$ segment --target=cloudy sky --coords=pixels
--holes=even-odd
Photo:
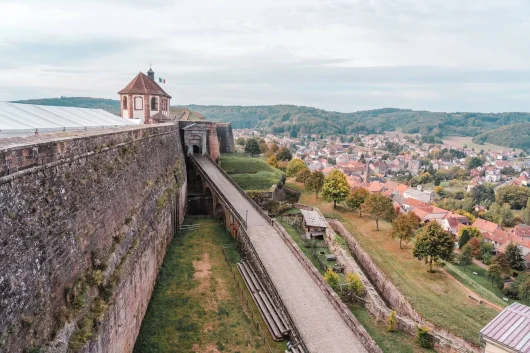
[[[0,0],[0,101],[21,99],[66,96],[87,96],[117,99],[117,93],[140,71],[146,72],[151,61],[156,75],[169,81],[164,87],[173,97],[172,104],[218,104],[225,105],[288,104],[305,105],[343,112],[386,107],[408,108],[441,111],[530,111],[530,2],[526,0],[260,0],[89,0]]]

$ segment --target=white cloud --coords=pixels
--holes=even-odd
[[[344,111],[392,106],[436,110],[530,110],[530,103],[522,92],[530,80],[530,47],[526,45],[530,30],[530,4],[523,0],[344,0],[252,0],[199,0],[195,1],[171,0],[103,0],[81,1],[55,0],[26,0],[23,4],[14,0],[2,0],[0,7],[0,100],[5,100],[68,95],[86,95],[111,98],[140,70],[147,70],[150,61],[155,71],[170,82],[166,88],[174,97],[173,103],[271,104],[288,103],[309,105]]]

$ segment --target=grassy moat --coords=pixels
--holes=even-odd
[[[218,219],[196,219],[189,217],[184,224],[193,224],[199,227],[195,230],[180,231],[169,247],[162,267],[134,349],[134,353],[167,352],[189,353],[246,352],[264,353],[268,351],[252,320],[230,268],[239,260],[239,254],[232,248],[228,248],[228,254],[231,261],[231,266],[226,261],[223,252],[223,245],[235,245],[234,241]],[[268,341],[274,352],[284,352],[285,343],[276,343],[269,339]],[[268,336],[264,323],[259,320],[263,331]],[[247,300],[252,304],[248,293],[244,293]]]

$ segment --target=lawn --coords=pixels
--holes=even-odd
[[[244,352],[267,353],[266,347],[257,333],[242,299],[238,293],[239,289],[222,252],[222,245],[234,244],[233,240],[217,219],[197,219],[187,218],[186,223],[200,225],[199,229],[192,231],[183,231],[178,234],[169,247],[162,267],[133,352],[152,353],[177,352]],[[271,342],[274,352],[285,352],[285,343]],[[231,250],[229,255],[233,262],[239,261],[239,256],[235,250]]]
[[[343,222],[346,228],[352,233],[375,262],[398,288],[402,291],[417,311],[424,317],[435,324],[449,330],[473,343],[478,344],[478,332],[492,319],[498,314],[495,310],[481,305],[468,298],[465,290],[456,281],[449,278],[446,273],[439,271],[428,273],[426,265],[412,256],[412,243],[404,249],[399,249],[399,242],[390,238],[391,225],[386,222],[380,222],[380,231],[375,231],[375,221],[370,219],[366,216],[360,218],[357,212],[353,212],[343,209],[333,210],[331,203],[324,202],[320,199],[316,199],[314,193],[304,192],[302,184],[289,181],[287,185],[302,191],[300,202],[319,207],[326,217],[336,218]]]
[[[220,165],[234,180],[241,188],[247,191],[253,190],[258,191],[269,191],[272,185],[276,184],[280,179],[283,172],[267,164],[266,161],[258,157],[251,157],[247,155],[237,153],[239,154],[222,154],[220,158]]]
[[[457,147],[463,148],[464,144],[468,148],[473,148],[478,151],[482,150],[486,151],[490,150],[495,152],[504,151],[508,151],[512,148],[500,146],[488,143],[484,143],[483,145],[477,144],[472,141],[472,137],[452,136],[448,136],[443,138],[443,143]],[[522,150],[517,149],[515,150],[519,153]]]
[[[456,278],[464,285],[477,293],[477,294],[482,296],[482,291],[485,290],[501,300],[491,300],[487,295],[483,296],[485,299],[491,301],[495,304],[502,306],[506,306],[516,301],[513,300],[505,301],[503,299],[505,296],[502,291],[497,285],[492,284],[491,280],[487,275],[487,270],[473,263],[468,266],[461,266],[453,264],[445,269]],[[454,267],[458,271],[453,271]],[[477,285],[480,286],[477,290]]]

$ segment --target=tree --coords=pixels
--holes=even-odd
[[[236,144],[243,146],[245,145],[245,138],[241,137],[240,137],[236,139]]]
[[[402,249],[402,241],[408,242],[413,236],[415,232],[419,226],[419,219],[414,212],[410,212],[408,215],[400,214],[392,221],[392,227],[391,238],[398,238],[399,240],[400,249]]]
[[[473,257],[479,260],[482,259],[481,247],[482,239],[478,237],[473,237],[467,242],[466,246],[470,247],[471,248]]]
[[[520,209],[526,205],[530,197],[530,188],[523,186],[513,185],[509,185],[497,189],[496,196],[496,202],[502,205],[506,203],[510,204],[513,209]]]
[[[435,194],[439,196],[442,196],[444,194],[445,190],[442,186],[435,186],[434,189]]]
[[[289,161],[292,159],[292,155],[289,149],[285,148],[282,148],[276,155],[277,159],[280,161]]]
[[[252,156],[259,155],[261,152],[259,145],[256,139],[252,138],[251,138],[247,140],[245,146],[245,152],[250,154]]]
[[[521,300],[525,300],[528,304],[530,300],[530,277],[525,277],[519,285],[518,293],[519,297]]]
[[[275,168],[278,168],[278,161],[275,155],[272,155],[268,158],[267,163],[268,164]]]
[[[497,223],[503,226],[513,226],[514,222],[514,218],[515,216],[509,204],[500,205],[497,203],[493,203],[485,213],[484,211],[483,217],[487,220]]]
[[[493,265],[498,265],[500,269],[500,272],[502,276],[506,276],[510,274],[510,263],[507,257],[504,253],[498,253],[497,255],[492,258],[492,265],[490,265],[490,267]]]
[[[395,310],[392,310],[389,315],[387,321],[387,331],[390,332],[394,332],[396,328],[396,314],[397,314]]]
[[[461,215],[469,219],[472,223],[475,222],[476,218],[476,217],[472,215],[472,214],[465,210],[461,209],[458,209],[453,212],[460,215]]]
[[[522,251],[515,243],[511,242],[507,245],[505,252],[507,258],[510,264],[510,267],[514,270],[520,271],[524,271],[526,268],[525,262]]]
[[[429,272],[433,272],[433,265],[440,266],[444,265],[444,261],[451,260],[453,253],[454,242],[452,234],[449,233],[443,230],[437,222],[431,222],[418,233],[414,249],[413,250],[413,255],[419,260],[424,260],[429,266]]]
[[[362,213],[361,208],[362,205],[370,194],[368,190],[364,188],[356,188],[352,190],[348,196],[345,201],[346,205],[353,210],[359,210],[359,214],[361,218],[362,217]]]
[[[458,234],[459,238],[459,247],[460,249],[464,247],[471,238],[476,237],[481,237],[481,233],[479,229],[475,227],[471,226],[466,226],[460,230]]]
[[[273,143],[269,148],[271,152],[276,153],[279,151],[279,146],[275,143]]]
[[[388,197],[382,194],[378,193],[374,193],[369,195],[365,201],[363,207],[363,211],[368,213],[375,218],[376,222],[376,229],[379,231],[378,223],[379,219],[383,219],[392,220],[396,215],[394,209],[392,200]]]
[[[492,286],[494,282],[498,282],[502,279],[503,271],[500,265],[495,263],[493,263],[489,266],[487,274],[491,279],[492,281]]]
[[[319,171],[315,171],[310,174],[310,176],[306,179],[305,183],[305,186],[308,191],[315,191],[316,197],[318,200],[318,195],[322,188],[324,184],[325,178],[323,173]]]
[[[472,262],[472,249],[468,246],[464,246],[462,250],[458,259],[460,265],[465,267],[470,265]]]
[[[300,170],[307,167],[305,163],[305,162],[298,158],[297,158],[290,160],[289,163],[288,162],[286,172],[287,177],[292,177],[296,175]]]
[[[469,170],[476,168],[483,165],[484,163],[483,159],[482,159],[479,157],[467,157],[466,160],[466,168]]]
[[[358,275],[353,273],[347,272],[346,275],[347,286],[348,292],[349,292],[358,297],[362,295],[364,290],[364,287]]]
[[[306,167],[302,169],[296,174],[296,182],[298,182],[305,183],[305,182],[310,175],[311,173],[309,169],[309,168]]]
[[[336,207],[337,202],[341,202],[345,200],[349,193],[350,187],[347,181],[346,177],[341,171],[337,169],[333,169],[328,175],[325,179],[324,184],[322,188],[322,193],[324,200],[329,202],[333,201],[333,208],[337,208]]]
[[[265,143],[260,143],[260,149],[261,153],[265,154],[266,153],[269,151],[269,148],[267,144]]]
[[[526,207],[522,209],[521,214],[521,218],[524,223],[528,225],[530,225],[530,197],[529,200],[527,202]]]

